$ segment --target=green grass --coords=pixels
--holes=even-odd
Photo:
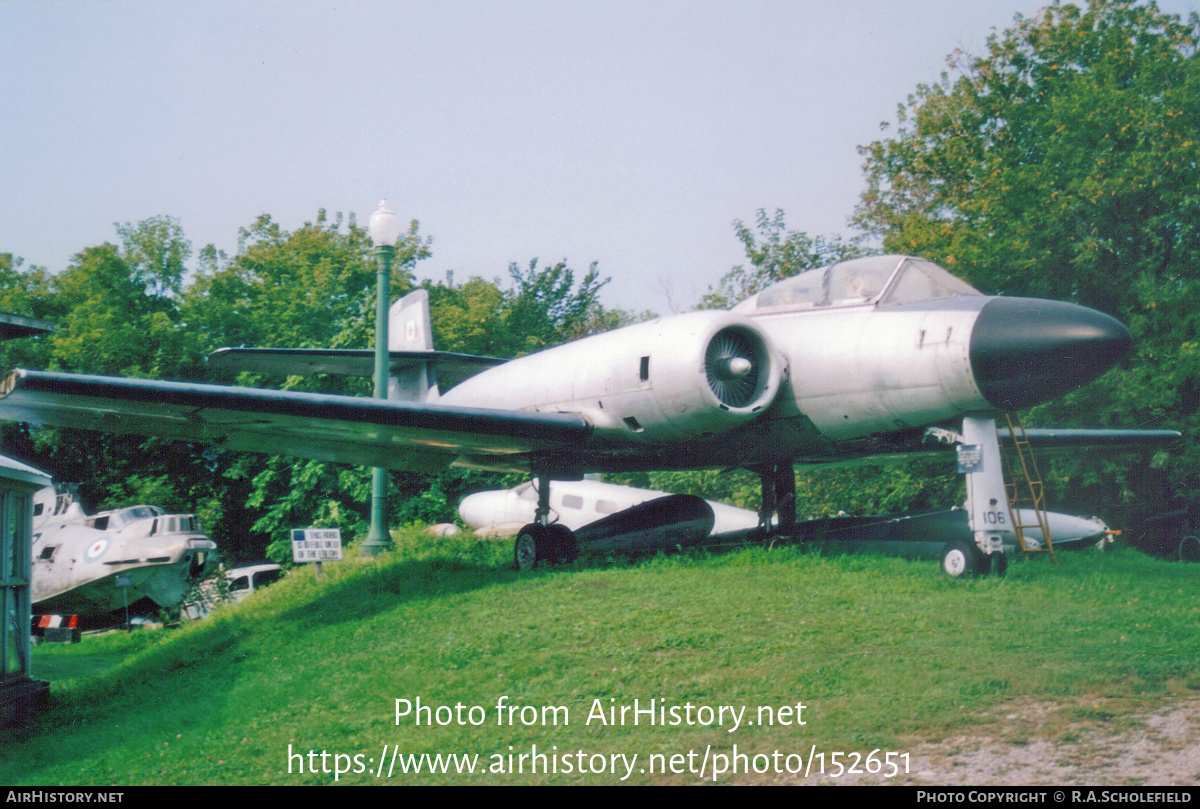
[[[386,743],[412,753],[477,753],[486,767],[493,756],[540,750],[639,753],[639,759],[698,750],[773,752],[902,750],[905,745],[1004,721],[1001,706],[1019,698],[1064,701],[1064,721],[1121,721],[1120,713],[1200,691],[1200,568],[1153,560],[1132,552],[1061,554],[1057,567],[1044,558],[1012,564],[1007,578],[952,581],[938,574],[936,563],[861,556],[823,556],[785,547],[588,564],[518,574],[510,568],[511,543],[424,539],[405,533],[396,552],[380,560],[329,565],[318,583],[311,568],[298,571],[252,599],[184,629],[90,636],[74,647],[37,647],[34,674],[52,679],[52,706],[29,727],[0,741],[0,782],[12,784],[300,784],[333,782],[333,774],[288,773],[288,747],[378,758]],[[762,706],[804,705],[805,725],[723,727],[584,724],[591,705],[631,704],[635,700],[665,699],[671,705],[747,706],[747,720]],[[482,726],[395,724],[394,700],[420,698],[425,705],[482,705],[488,721]],[[614,775],[406,775],[394,773],[390,783],[617,783]],[[569,726],[497,726],[494,705],[500,696],[519,706],[566,706]],[[695,782],[696,776],[635,774],[630,782]],[[367,773],[341,775],[340,783],[376,783],[374,761]],[[1103,708],[1078,707],[1082,697],[1106,702]]]
[[[163,636],[158,633],[137,631],[131,632],[112,631],[107,633],[85,636],[86,644],[74,645],[50,644],[34,647],[35,675],[40,679],[54,681],[60,688],[74,684],[68,681],[100,674],[121,664],[132,654],[162,640]]]

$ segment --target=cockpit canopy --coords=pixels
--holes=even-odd
[[[745,313],[786,311],[819,307],[837,307],[870,304],[878,304],[882,306],[909,304],[950,298],[962,295],[981,295],[978,291],[939,266],[925,259],[893,255],[886,255],[856,259],[805,272],[774,284],[733,307],[732,311]]]
[[[160,516],[165,514],[164,510],[156,506],[142,506],[129,507],[112,511],[99,513],[85,520],[85,524],[98,530],[116,530],[131,523]]]

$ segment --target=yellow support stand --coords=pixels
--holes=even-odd
[[[1021,417],[1015,413],[1006,413],[1005,417],[1012,443],[1011,451],[1002,443],[1005,472],[1005,486],[1011,522],[1022,552],[1026,554],[1042,552],[1048,552],[1056,563],[1044,499],[1044,487]],[[1039,528],[1044,541],[1041,547],[1031,547],[1026,538],[1026,529]],[[1026,509],[1035,515],[1036,522],[1026,522],[1021,519],[1021,509],[1026,502]]]

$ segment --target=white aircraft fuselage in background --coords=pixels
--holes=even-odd
[[[596,480],[586,479],[579,481],[554,481],[550,489],[551,521],[577,531],[586,525],[644,502],[668,496],[666,492],[612,484]],[[522,526],[534,521],[537,503],[536,481],[530,481],[512,489],[479,492],[465,497],[460,503],[458,510],[461,519],[478,534],[509,536],[517,534]],[[758,526],[759,518],[756,512],[709,500],[714,516],[712,534],[717,535],[752,530]]]

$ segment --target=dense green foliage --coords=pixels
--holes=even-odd
[[[1058,4],[990,39],[985,56],[953,55],[952,73],[937,84],[920,86],[899,111],[895,133],[864,148],[868,185],[856,220],[884,242],[886,249],[935,257],[989,293],[1024,294],[1075,301],[1109,312],[1124,312],[1145,303],[1136,282],[1172,280],[1177,274],[1195,275],[1200,251],[1200,63],[1195,54],[1200,35],[1195,18],[1187,25],[1147,4],[1097,0],[1084,9]]]

